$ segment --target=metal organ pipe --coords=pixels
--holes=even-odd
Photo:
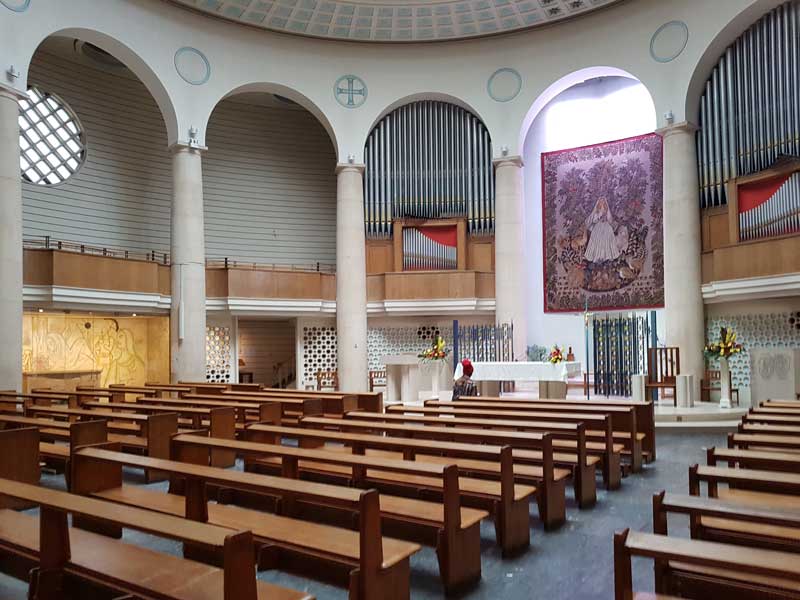
[[[800,0],[792,0],[769,12],[747,30],[724,52],[708,80],[699,107],[700,128],[697,135],[698,170],[702,208],[727,204],[726,184],[731,179],[768,169],[782,155],[800,156]],[[742,236],[778,235],[797,228],[786,223],[797,221],[796,208],[800,203],[797,183],[794,179],[759,210],[755,208],[739,216]]]

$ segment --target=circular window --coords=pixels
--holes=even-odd
[[[20,108],[19,124],[20,130],[20,164],[22,177],[25,181],[42,185],[58,185],[76,173],[86,159],[86,146],[82,127],[76,115],[61,98],[33,86],[27,91],[27,97],[19,100]]]

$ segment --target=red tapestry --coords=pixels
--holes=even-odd
[[[586,299],[590,310],[612,310],[662,307],[664,303],[663,270],[663,186],[662,139],[656,133],[611,142],[542,154],[542,176],[544,288],[544,312],[575,312],[584,310]]]

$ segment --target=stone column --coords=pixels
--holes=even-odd
[[[518,156],[500,158],[494,161],[496,178],[495,241],[495,278],[496,324],[513,323],[514,329],[514,355],[517,360],[526,360],[527,346],[527,326],[525,292],[524,212],[522,178],[522,159]]]
[[[20,93],[0,86],[0,330],[4,346],[0,354],[0,389],[22,390],[22,326],[23,302],[22,210],[19,133],[18,122]]]
[[[666,344],[680,348],[681,375],[694,375],[693,397],[699,398],[699,385],[704,372],[703,346],[704,342],[704,307],[702,297],[700,207],[695,135],[696,127],[684,122],[659,130],[663,138],[664,195],[664,272]]]
[[[171,212],[171,312],[170,325],[171,377],[173,381],[206,381],[206,315],[204,217],[202,176],[202,160],[200,150],[182,144],[173,147],[173,198]]]
[[[363,179],[364,165],[340,164],[337,168],[337,221],[336,240],[337,258],[336,273],[337,329],[337,354],[339,385],[342,391],[363,391],[368,390],[367,326],[366,257],[363,200]]]

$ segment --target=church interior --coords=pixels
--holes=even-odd
[[[11,600],[390,600],[429,599],[800,600],[800,0],[0,0],[0,503],[0,598]]]

